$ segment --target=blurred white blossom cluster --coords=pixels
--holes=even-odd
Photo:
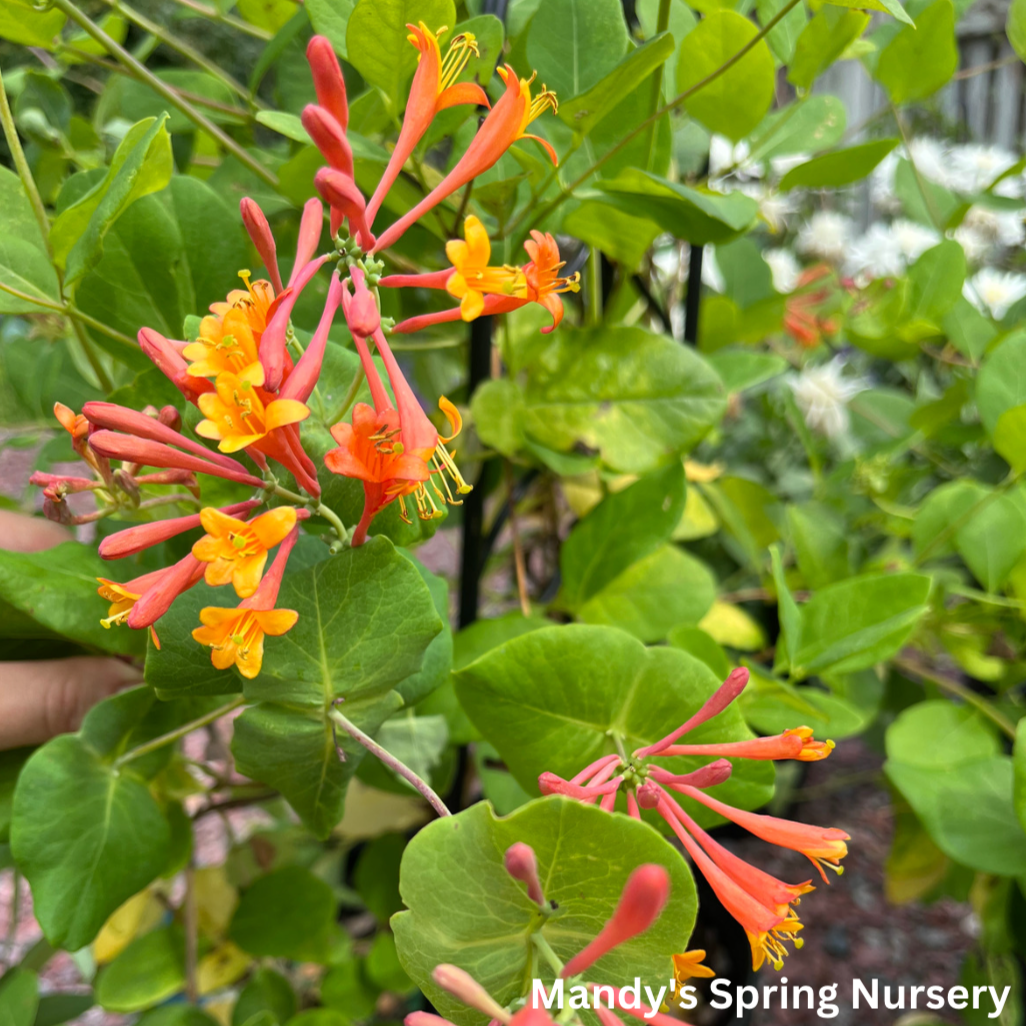
[[[910,195],[915,204],[952,202],[966,208],[957,227],[945,233],[964,247],[969,271],[964,290],[966,298],[984,313],[1000,321],[1017,302],[1026,297],[1026,274],[1012,269],[1026,240],[1026,180],[1015,153],[996,146],[954,143],[931,137],[918,138],[888,155],[870,176],[870,210],[857,217],[844,204],[856,205],[853,197],[841,193],[825,194],[838,208],[809,210],[812,197],[797,190],[781,193],[776,186],[788,170],[810,158],[808,154],[790,154],[762,160],[752,158],[748,145],[713,136],[710,146],[709,184],[713,189],[739,190],[757,200],[770,240],[764,252],[775,290],[786,295],[796,289],[803,268],[823,261],[860,287],[874,280],[901,276],[926,251],[942,240],[941,231],[910,216],[906,206]],[[715,255],[708,253],[702,279],[715,288]]]

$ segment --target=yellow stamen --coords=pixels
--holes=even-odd
[[[451,41],[440,71],[439,93],[443,91],[454,83],[468,63],[471,55],[480,56],[475,36],[471,33],[461,33],[454,37]],[[446,30],[439,30],[439,35]]]

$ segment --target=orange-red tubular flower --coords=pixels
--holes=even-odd
[[[464,1004],[501,1023],[508,1024],[511,1018],[510,1013],[499,1005],[478,982],[463,969],[451,964],[441,964],[436,966],[432,973],[432,977],[435,983],[447,991]]]
[[[335,119],[325,108],[311,104],[304,108],[301,118],[303,126],[330,166],[352,178],[354,167],[353,155],[351,147],[342,128]]]
[[[266,217],[257,203],[249,197],[244,197],[240,202],[240,211],[245,228],[251,239],[266,268],[276,295],[283,290],[277,259],[276,244]]]
[[[483,89],[478,84],[455,82],[472,54],[479,55],[475,38],[471,33],[461,33],[450,41],[448,54],[443,62],[438,39],[444,28],[433,34],[422,21],[418,26],[406,25],[410,32],[408,39],[419,51],[418,66],[412,82],[400,134],[388,164],[367,207],[367,222],[371,225],[385,197],[437,113],[449,107],[465,104],[474,104],[490,107],[490,103]]]
[[[182,394],[189,402],[196,404],[199,395],[213,390],[213,383],[203,378],[191,376],[188,371],[188,363],[182,353],[187,343],[170,340],[151,328],[141,328],[137,337],[142,351]]]
[[[319,105],[325,108],[345,131],[348,127],[349,115],[345,82],[339,63],[329,40],[322,35],[314,35],[308,44],[306,52]]]
[[[163,443],[107,430],[100,430],[91,435],[91,443],[98,453],[111,459],[118,459],[143,466],[177,468],[224,478],[253,487],[263,488],[264,482],[248,472],[239,464],[239,470],[235,470],[209,460],[181,452]]]
[[[277,391],[281,385],[286,369],[287,356],[286,347],[288,326],[293,308],[303,290],[330,255],[326,254],[311,261],[302,269],[294,284],[277,305],[275,312],[261,335],[259,346],[259,359],[264,371],[264,386],[270,391]]]
[[[788,915],[781,915],[769,908],[737,883],[716,865],[678,820],[665,795],[659,799],[658,808],[660,813],[673,830],[727,911],[744,929],[751,945],[754,969],[760,968],[768,956],[776,968],[782,968],[783,958],[787,953],[783,941],[794,940],[800,945],[794,935],[802,928],[797,919]]]
[[[160,421],[141,412],[112,403],[100,401],[90,401],[83,406],[83,414],[95,427],[124,432],[138,437],[178,447],[198,457],[234,472],[246,473],[246,468],[238,461],[221,453],[211,450]]]
[[[680,737],[717,715],[729,706],[741,693],[747,685],[750,675],[746,668],[741,667],[732,671],[723,683],[693,716],[678,728],[659,741],[634,751],[634,756],[645,757],[660,754]]]
[[[373,246],[373,236],[369,229],[366,218],[366,203],[363,195],[352,179],[343,173],[332,168],[322,168],[314,175],[314,185],[331,208],[331,232],[333,236],[338,232],[343,219],[348,220],[351,234],[355,236],[360,246],[369,251]]]
[[[310,198],[304,205],[298,235],[295,260],[288,284],[291,288],[304,268],[313,259],[319,245],[323,226],[324,211],[321,201],[316,198]]]
[[[529,82],[518,78],[508,65],[499,71],[506,84],[505,92],[489,113],[466,151],[454,167],[428,196],[386,230],[374,243],[373,252],[378,252],[394,244],[408,228],[429,210],[468,182],[493,166],[512,144],[524,135],[524,128],[546,109],[556,109],[555,95],[546,89],[532,102]],[[555,153],[549,154],[555,160]]]
[[[329,333],[334,317],[341,302],[343,290],[339,270],[333,273],[325,306],[317,328],[309,344],[279,392],[279,399],[295,399],[303,403],[307,401],[318,381],[322,365]]]
[[[190,554],[160,573],[161,577],[145,590],[128,612],[126,620],[128,626],[134,629],[140,629],[152,626],[159,618],[165,614],[177,597],[197,583],[203,575],[205,565]]]
[[[599,784],[579,784],[564,780],[554,773],[547,771],[539,775],[539,789],[542,795],[560,794],[587,803],[610,794],[615,794],[623,779],[622,775],[618,776],[607,782]]]
[[[510,876],[526,885],[529,898],[541,907],[546,907],[546,902],[538,874],[537,860],[533,849],[524,842],[516,842],[507,849],[504,856],[504,865]]]
[[[201,522],[201,514],[172,518],[131,527],[111,535],[102,540],[99,547],[99,555],[105,560],[115,560],[136,554],[148,548],[200,526]],[[250,500],[222,508],[220,512],[230,517],[244,516],[261,504],[260,500]]]
[[[648,930],[659,916],[669,897],[670,887],[669,875],[665,868],[656,864],[644,864],[633,871],[626,883],[615,911],[596,938],[566,964],[561,974],[564,979],[581,973],[613,948]]]
[[[824,881],[828,882],[824,869],[825,865],[839,873],[844,872],[839,861],[848,854],[846,842],[850,837],[840,829],[819,827],[740,810],[719,801],[694,788],[684,787],[682,792],[769,843],[800,852],[813,862]]]
[[[363,481],[365,499],[363,511],[353,535],[352,544],[358,546],[364,543],[371,523],[376,515],[392,501],[412,492],[430,477],[430,471],[425,460],[405,451],[400,440],[399,415],[393,408],[377,412],[367,404],[357,403],[353,411],[352,424],[341,422],[331,427],[331,434],[340,447],[328,451],[324,458],[326,466],[334,473]]]
[[[790,728],[781,734],[746,741],[699,745],[672,745],[658,753],[663,756],[717,755],[762,760],[782,760],[817,761],[827,758],[835,746],[833,741],[818,742],[812,739],[812,729],[807,727]]]

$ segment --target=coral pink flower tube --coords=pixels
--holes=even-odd
[[[152,546],[200,526],[201,522],[200,514],[172,518],[131,527],[111,535],[102,540],[99,547],[99,555],[105,560],[115,560],[136,554]],[[243,516],[262,504],[260,500],[250,500],[244,502],[221,508],[221,512],[234,517]]]
[[[257,203],[249,197],[244,197],[240,202],[240,211],[245,227],[267,270],[276,296],[282,292],[283,287],[278,266],[275,241],[266,217]]]
[[[160,579],[145,592],[131,609],[126,622],[130,628],[139,629],[151,626],[164,615],[178,596],[198,582],[203,576],[206,566],[190,553],[163,573]]]

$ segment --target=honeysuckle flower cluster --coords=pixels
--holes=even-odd
[[[557,326],[563,314],[559,293],[577,289],[577,279],[558,276],[562,263],[553,236],[532,233],[523,267],[489,267],[491,244],[479,218],[467,217],[464,238],[446,247],[453,269],[438,275],[381,277],[384,265],[378,258],[426,213],[494,165],[516,140],[534,138],[557,164],[551,144],[528,130],[538,117],[558,107],[554,93],[505,65],[498,70],[506,89],[493,107],[480,84],[459,80],[478,47],[472,33],[455,34],[442,50],[448,29],[407,25],[418,58],[398,141],[369,202],[355,181],[345,81],[329,40],[315,35],[306,50],[318,102],[303,109],[302,123],[327,163],[313,177],[318,194],[303,208],[295,256],[287,281],[280,271],[276,241],[261,207],[249,197],[240,201],[241,220],[268,273],[265,280],[239,270],[242,286],[211,306],[192,340],[172,340],[145,326],[137,337],[142,350],[200,414],[194,433],[217,448],[185,434],[176,408],[136,410],[106,402],[88,402],[79,414],[59,404],[54,411],[93,478],[37,474],[47,516],[69,525],[184,502],[201,507],[198,513],[135,525],[103,539],[100,556],[120,560],[189,531],[205,532],[174,566],[123,581],[100,578],[99,595],[110,604],[102,624],[151,629],[177,597],[200,581],[234,590],[239,604],[204,607],[192,638],[210,648],[214,667],[231,667],[251,679],[261,671],[265,637],[287,633],[298,620],[295,610],[275,608],[285,569],[303,518],[322,517],[335,532],[332,551],[366,542],[375,516],[393,502],[407,521],[412,507],[420,518],[434,519],[470,489],[446,446],[461,430],[460,412],[445,397],[438,401],[450,433],[441,437],[409,385],[387,341],[377,286],[426,285],[445,289],[461,303],[454,310],[408,321],[393,330],[408,332],[441,320],[468,319],[534,302],[545,306]],[[337,445],[323,457],[326,471],[362,481],[365,503],[358,524],[348,528],[321,500],[320,469],[305,448],[299,426],[311,415],[308,403],[320,379],[329,336],[339,310],[354,342],[373,404],[356,403],[330,431]],[[439,111],[465,103],[488,109],[474,138],[450,171],[416,206],[375,236],[375,220],[386,198]],[[309,342],[302,347],[290,322],[295,304],[317,275],[334,263],[321,318]],[[220,508],[202,505],[200,483],[205,475],[253,489],[252,498]],[[66,497],[82,491],[96,496],[96,511],[75,516]],[[325,203],[329,208],[331,249],[320,253]],[[165,492],[144,497],[147,486],[165,486]],[[385,366],[386,386],[373,353]]]
[[[674,792],[689,798],[767,842],[804,854],[827,883],[826,868],[841,874],[840,860],[846,855],[848,835],[839,829],[817,827],[737,809],[705,793],[707,789],[726,782],[732,774],[731,759],[818,761],[829,756],[834,743],[814,741],[810,727],[798,727],[774,736],[745,741],[705,744],[678,743],[686,734],[723,712],[742,692],[750,678],[747,669],[737,668],[692,717],[659,741],[627,753],[604,755],[567,781],[548,771],[538,778],[542,794],[561,794],[613,812],[619,792],[624,794],[628,815],[640,819],[642,809],[654,809],[667,823],[728,912],[742,925],[750,942],[755,970],[768,959],[779,971],[789,943],[802,947],[799,931],[803,928],[794,907],[813,888],[810,880],[788,885],[732,854],[701,828],[674,797]],[[688,773],[677,775],[653,760],[675,756],[714,756],[716,760]]]
[[[592,995],[593,1009],[604,1026],[623,1026],[613,1007],[654,1026],[681,1026],[681,1021],[664,1012],[644,1010],[621,1001],[618,987],[580,980],[582,974],[613,949],[650,929],[662,912],[670,896],[670,876],[663,866],[649,863],[637,867],[626,881],[613,914],[595,937],[564,965],[540,935],[540,928],[556,909],[545,897],[540,881],[535,853],[528,844],[518,842],[505,851],[504,863],[508,873],[526,886],[528,897],[537,904],[542,915],[535,930],[529,937],[558,979],[586,988]],[[434,982],[466,1006],[486,1015],[492,1023],[504,1026],[554,1026],[554,1018],[534,1001],[535,993],[518,999],[505,1008],[466,971],[455,965],[441,963],[433,971]],[[678,986],[690,977],[715,975],[701,963],[705,952],[694,951],[673,956],[674,978]],[[438,1015],[418,1011],[405,1016],[405,1026],[454,1026],[450,1021]]]

